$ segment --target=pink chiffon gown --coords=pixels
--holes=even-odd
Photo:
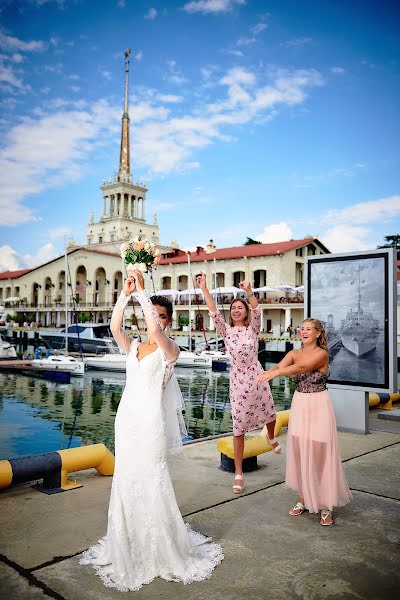
[[[293,397],[290,414],[287,441],[286,485],[296,491],[300,497],[304,498],[304,504],[309,512],[316,513],[324,509],[332,511],[334,506],[342,506],[350,502],[352,495],[347,483],[342,466],[339,452],[335,417],[330,396],[326,386],[327,375],[318,370],[314,370],[294,377],[296,384],[296,390]]]
[[[264,371],[258,359],[258,339],[261,321],[260,308],[251,310],[251,320],[249,326],[231,326],[225,322],[223,317],[219,311],[210,313],[219,334],[223,337],[227,351],[232,359],[232,363],[230,371],[230,400],[233,425],[233,435],[239,436],[247,432],[260,428],[276,419],[276,414],[272,396],[268,382],[257,382],[257,376]]]

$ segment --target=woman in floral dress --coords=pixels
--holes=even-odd
[[[240,299],[233,300],[230,306],[229,323],[225,323],[224,318],[218,310],[207,287],[205,274],[203,273],[197,277],[197,283],[203,292],[204,298],[219,334],[223,337],[227,351],[231,355],[232,363],[230,374],[230,399],[233,423],[233,430],[235,473],[235,480],[232,488],[234,493],[241,493],[244,488],[243,472],[242,468],[245,433],[262,427],[266,424],[268,433],[268,440],[275,454],[281,452],[280,445],[274,437],[276,414],[270,388],[268,383],[258,383],[257,377],[263,370],[258,360],[258,335],[260,331],[261,316],[259,307],[249,282],[245,281],[241,282],[240,286],[246,293],[248,300]]]

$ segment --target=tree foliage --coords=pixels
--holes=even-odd
[[[261,244],[262,242],[255,240],[249,237],[246,237],[246,240],[244,244],[244,245],[248,246],[247,245]]]
[[[379,248],[395,248],[397,251],[397,258],[400,259],[400,235],[396,234],[392,235],[389,235],[384,237],[386,243],[383,245],[377,247]]]

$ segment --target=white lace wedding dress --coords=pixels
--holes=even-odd
[[[167,461],[168,439],[175,436],[171,431],[171,422],[175,422],[175,432],[179,429],[177,418],[171,416],[171,409],[176,393],[176,382],[171,377],[175,360],[168,362],[161,348],[139,360],[137,356],[138,341],[131,342],[126,334],[121,334],[122,338],[116,341],[127,351],[126,372],[126,385],[118,409],[115,421],[115,467],[109,505],[107,535],[83,554],[80,563],[93,565],[104,584],[122,591],[138,590],[158,576],[170,581],[180,581],[187,584],[208,578],[217,564],[224,558],[221,547],[185,524],[176,501]],[[147,320],[155,318],[153,305],[144,293],[136,295],[142,305]],[[113,319],[121,322],[126,298],[120,297],[113,314]]]

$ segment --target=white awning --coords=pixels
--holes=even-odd
[[[264,287],[255,288],[254,287],[253,292],[274,292],[278,291],[277,288],[272,288],[268,286],[262,286]]]
[[[199,288],[188,288],[190,289],[183,290],[178,292],[180,296],[185,295],[202,295],[202,290]]]
[[[245,291],[240,288],[233,286],[229,287],[218,287],[209,291],[212,294],[234,294],[235,296],[239,293]]]

